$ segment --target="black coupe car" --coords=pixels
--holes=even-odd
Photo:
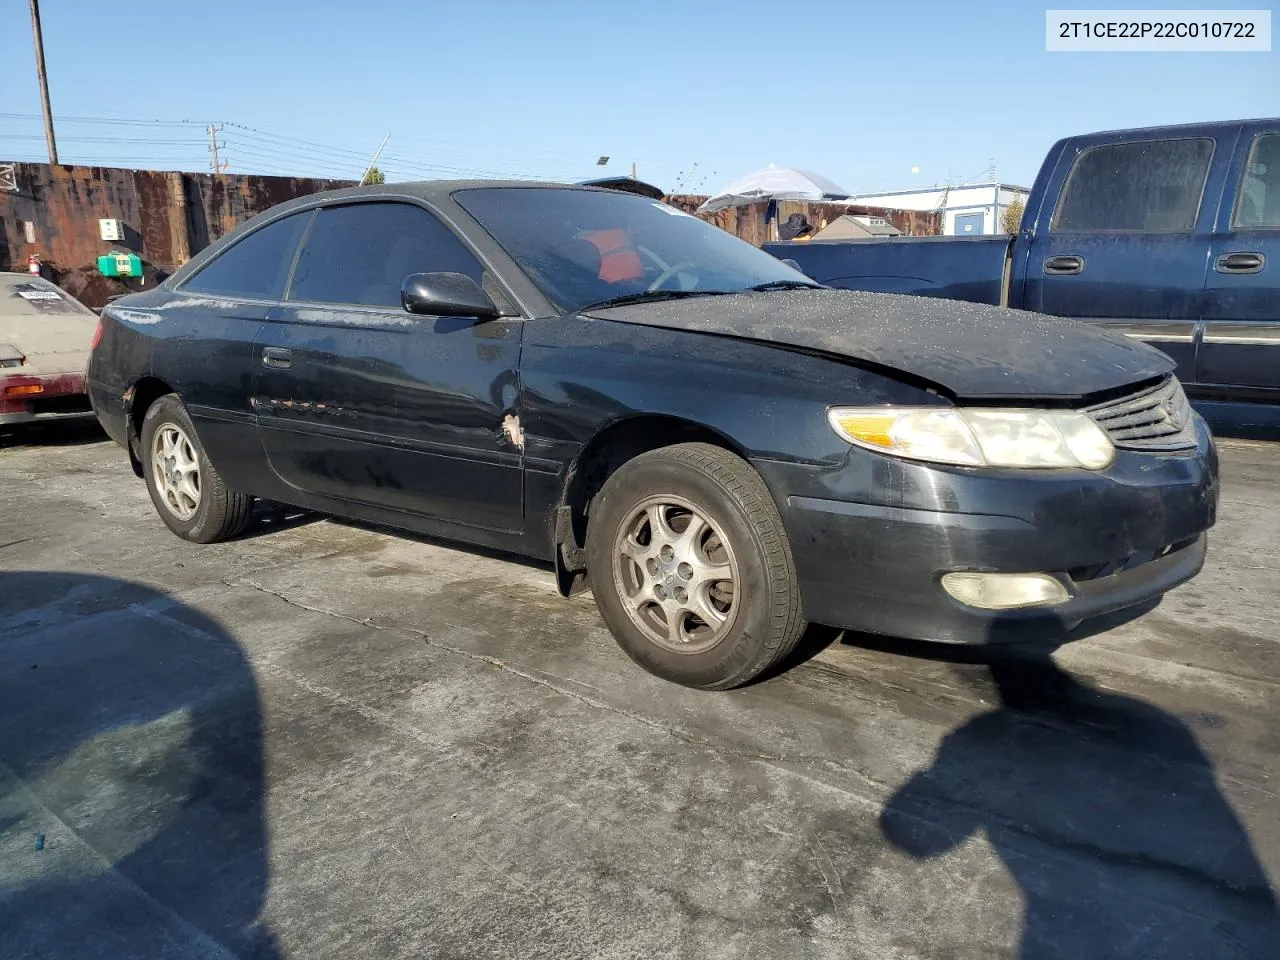
[[[1190,410],[1166,356],[1137,342],[1060,319],[975,304],[824,289],[772,256],[651,197],[596,188],[507,182],[438,182],[354,188],[293,200],[256,217],[210,247],[157,288],[108,305],[89,369],[90,397],[105,430],[126,447],[164,522],[181,537],[204,544],[242,533],[256,497],[553,560],[563,593],[590,586],[605,621],[624,650],[652,673],[711,690],[740,685],[786,658],[808,622],[962,644],[1059,636],[1085,618],[1151,601],[1200,570],[1218,499],[1216,451],[1204,422]]]

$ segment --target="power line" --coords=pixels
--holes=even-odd
[[[84,143],[107,144],[122,143],[165,144],[204,145],[208,142],[202,139],[137,138],[117,137],[69,137],[65,135],[59,138],[62,143]],[[6,134],[3,139],[8,140],[43,140],[44,136],[37,134]]]
[[[230,121],[222,121],[218,125],[251,141],[255,139],[278,146],[287,146],[310,155],[323,155],[326,159],[345,158],[363,163],[366,156],[360,151],[267,131]],[[204,127],[207,131],[208,124],[192,120],[151,120],[110,117],[77,116],[73,117],[60,117],[60,122],[136,126]],[[507,162],[499,164],[504,170],[486,170],[464,165],[456,160],[451,164],[436,164],[431,166],[444,171],[484,173],[497,176],[511,175],[518,169],[527,169],[527,153],[523,152],[518,156],[508,155]],[[430,148],[433,154],[439,154],[441,146],[469,146],[452,142],[397,138],[397,142],[410,146],[424,144]],[[0,113],[0,118],[38,120],[38,115],[11,113]],[[546,156],[562,156],[567,158],[570,154],[541,151]],[[399,158],[401,162],[412,163],[418,162]]]
[[[297,176],[301,169],[324,170],[333,178],[355,179],[368,161],[365,152],[227,121],[212,123],[188,119],[158,119],[82,115],[59,118],[59,124],[135,128],[172,131],[186,130],[208,134],[208,140],[187,140],[176,137],[78,136],[63,139],[79,144],[101,143],[105,144],[207,146],[209,166],[227,169],[229,164],[236,166],[275,167]],[[566,180],[571,167],[568,162],[546,162],[556,156],[568,158],[569,154],[541,151],[543,159],[530,164],[530,157],[540,152],[491,155],[490,162],[474,165],[445,146],[454,146],[443,142],[397,137],[397,155],[381,157],[387,168],[422,177],[496,177],[516,179]],[[0,118],[38,122],[40,115],[0,111]],[[403,155],[420,149],[434,159]],[[250,164],[235,162],[242,155],[258,162]],[[144,157],[137,162],[152,162]]]

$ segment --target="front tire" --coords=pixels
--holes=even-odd
[[[146,410],[141,431],[142,462],[144,478],[156,511],[169,529],[182,538],[197,543],[214,543],[237,535],[247,527],[251,514],[252,498],[228,488],[207,458],[188,413],[177,396],[170,394],[158,399]]]
[[[592,588],[602,617],[624,652],[649,672],[682,685],[714,690],[740,686],[781,661],[793,650],[805,628],[793,559],[777,507],[759,475],[743,459],[710,444],[686,443],[651,451],[628,461],[612,475],[591,504],[587,536],[587,561]]]

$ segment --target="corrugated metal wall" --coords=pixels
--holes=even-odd
[[[247,218],[285,200],[335,187],[350,186],[352,182],[248,175],[219,175],[28,163],[14,164],[18,192],[0,192],[0,270],[26,271],[30,254],[36,254],[44,264],[43,273],[90,306],[99,306],[111,295],[154,285],[157,272],[168,273]],[[113,250],[135,252],[144,262],[148,274],[141,280],[117,281],[98,274],[96,258]],[[100,240],[98,219],[121,219],[126,230],[122,242]],[[24,223],[31,223],[35,242],[27,243]]]

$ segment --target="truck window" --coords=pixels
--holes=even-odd
[[[1101,145],[1083,150],[1075,160],[1051,220],[1052,232],[1188,233],[1194,228],[1215,143],[1209,138],[1184,139],[1141,141]]]
[[[1259,135],[1254,141],[1242,174],[1232,223],[1233,229],[1280,228],[1280,133]]]

